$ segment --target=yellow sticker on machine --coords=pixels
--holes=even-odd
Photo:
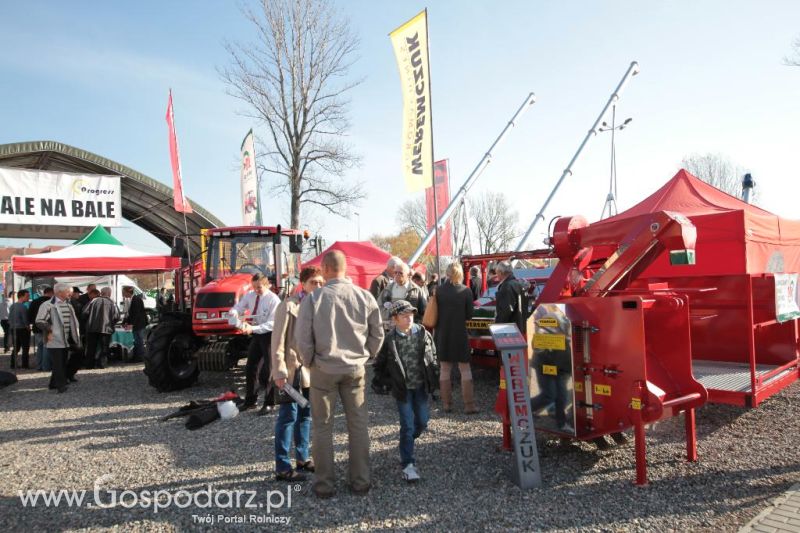
[[[466,328],[471,329],[487,329],[491,323],[490,321],[468,320],[466,323]]]
[[[579,381],[576,381],[574,384],[574,388],[576,392],[583,392],[584,390],[584,383]]]
[[[641,410],[641,398],[637,398],[633,397],[631,401],[631,408],[635,410]]]
[[[566,350],[566,336],[562,334],[534,334],[533,344],[535,349],[556,350]]]
[[[546,375],[550,375],[555,376],[558,374],[557,370],[557,366],[553,365],[542,365],[542,373]]]
[[[537,325],[544,327],[558,327],[559,325],[557,318],[547,317],[543,317],[536,321]]]
[[[611,396],[611,386],[609,385],[599,384],[595,384],[594,387],[594,393],[598,395],[607,396]]]

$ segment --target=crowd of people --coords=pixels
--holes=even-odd
[[[274,391],[281,391],[288,383],[310,401],[305,408],[294,402],[280,403],[275,429],[275,478],[280,481],[299,481],[314,473],[312,491],[320,498],[332,497],[336,490],[333,439],[333,421],[338,397],[347,422],[349,461],[348,485],[354,494],[366,494],[371,487],[365,365],[374,362],[373,389],[391,394],[397,406],[399,425],[400,474],[408,483],[420,480],[413,444],[428,427],[431,395],[439,389],[444,413],[453,412],[452,370],[458,367],[464,414],[478,413],[474,395],[466,321],[472,317],[475,296],[474,273],[469,287],[464,285],[464,273],[458,262],[448,265],[444,281],[433,277],[428,284],[423,274],[413,271],[400,259],[392,256],[383,272],[373,280],[369,291],[354,285],[346,275],[346,258],[339,250],[324,254],[320,267],[307,267],[300,272],[300,291],[282,302],[268,290],[270,281],[260,273],[252,277],[252,289],[230,313],[235,317],[248,315],[248,321],[239,323],[244,332],[252,334],[247,366],[246,395],[242,410],[253,408],[257,402],[257,374],[269,375]],[[497,318],[512,322],[519,319],[521,284],[514,278],[510,263],[498,263],[492,279],[498,284]],[[268,390],[263,414],[275,393]],[[294,465],[290,456],[294,441]]]
[[[66,391],[69,383],[77,382],[76,374],[82,368],[103,368],[109,358],[111,339],[118,324],[131,328],[134,336],[133,358],[141,358],[144,354],[144,342],[147,317],[141,296],[134,294],[133,287],[124,287],[122,292],[126,302],[126,313],[122,316],[117,305],[112,299],[111,287],[98,288],[93,284],[88,285],[85,292],[63,283],[57,283],[52,287],[43,287],[39,296],[31,300],[30,290],[24,289],[4,295],[0,304],[0,323],[3,329],[3,338],[5,354],[11,347],[10,368],[34,369],[51,373],[49,388],[62,393]],[[31,347],[33,347],[35,360],[31,362]]]

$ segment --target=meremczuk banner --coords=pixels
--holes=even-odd
[[[775,298],[776,320],[781,323],[800,317],[800,308],[797,301],[797,288],[798,274],[774,274],[775,290]]]
[[[103,176],[6,168],[0,168],[0,224],[67,226],[95,226],[99,224],[108,227],[121,226],[122,213],[120,176]]]
[[[415,192],[423,190],[433,184],[433,142],[432,137],[430,77],[428,43],[427,18],[426,10],[389,34],[391,39],[399,70],[403,100],[402,166],[407,192]]]

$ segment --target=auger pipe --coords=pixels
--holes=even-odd
[[[523,250],[531,234],[539,221],[544,219],[544,213],[555,194],[566,177],[572,174],[572,167],[591,138],[596,135],[602,121],[611,106],[619,101],[621,93],[631,77],[639,73],[639,64],[634,60],[630,65],[627,71],[610,97],[608,101],[581,144],[549,195],[528,229],[514,250],[519,251]]]

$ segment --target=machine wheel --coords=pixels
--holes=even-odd
[[[161,392],[179,390],[190,386],[196,382],[199,372],[197,362],[194,356],[197,349],[197,344],[189,323],[183,321],[169,320],[159,324],[151,330],[148,340],[148,346],[145,357],[145,374],[149,377],[149,384]]]

